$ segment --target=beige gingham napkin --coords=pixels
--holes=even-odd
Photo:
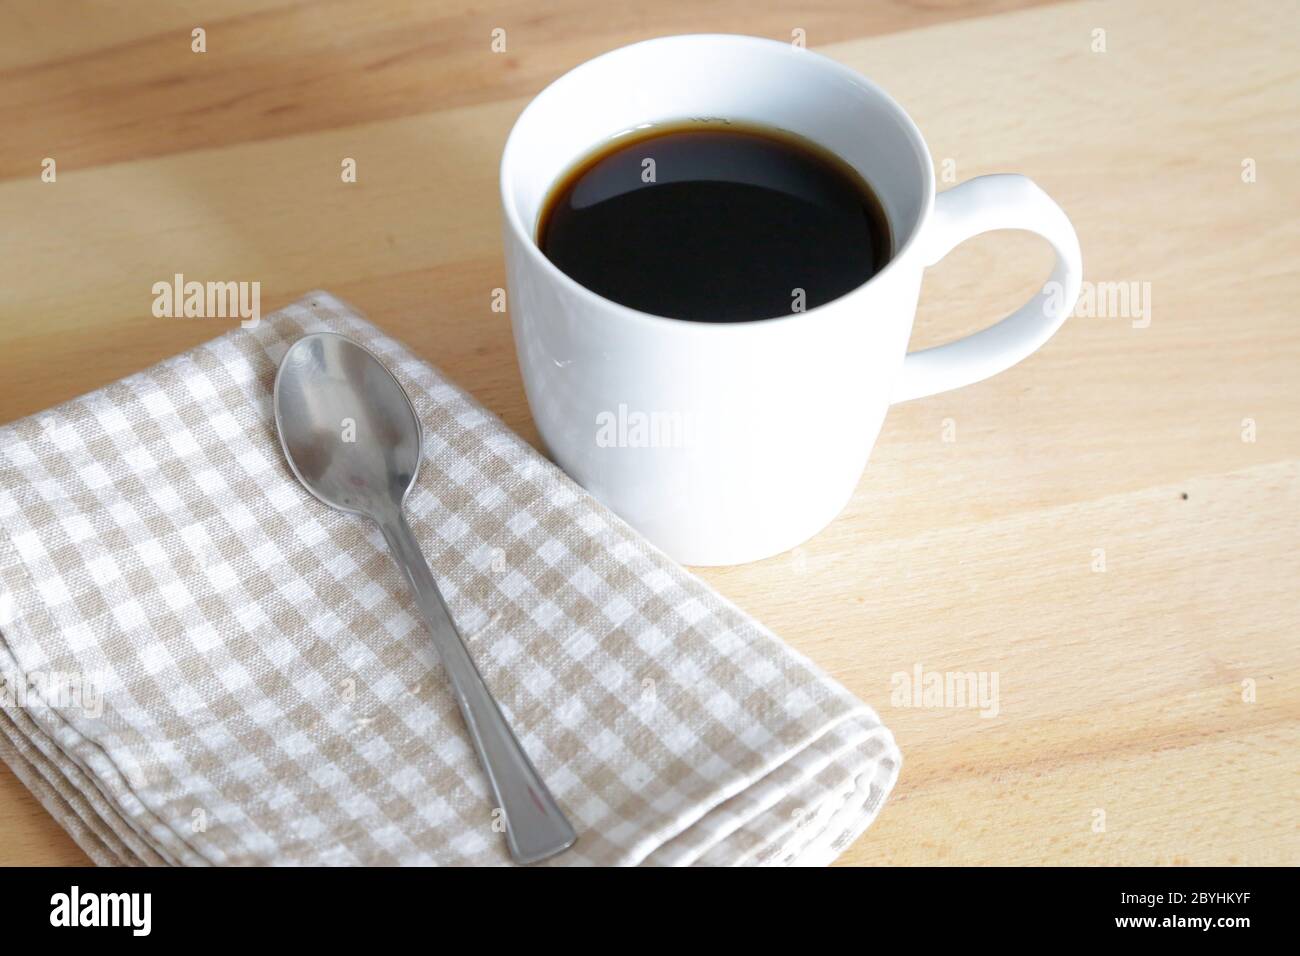
[[[804,864],[829,862],[869,825],[897,777],[900,753],[873,711],[758,624],[654,549],[440,373],[326,293],[316,293],[247,330],[238,330],[82,398],[0,429],[0,755],[95,861],[108,864],[494,864],[509,862],[489,792],[434,652],[381,537],[369,522],[328,509],[299,486],[287,468],[274,429],[270,394],[279,359],[296,337],[316,330],[342,331],[382,357],[406,388],[424,425],[424,462],[407,514],[480,669],[526,749],[581,835],[553,864]]]

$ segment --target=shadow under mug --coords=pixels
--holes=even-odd
[[[502,154],[501,182],[511,322],[528,401],[547,451],[566,472],[677,562],[693,565],[741,564],[780,553],[815,535],[840,512],[856,488],[890,404],[975,383],[1015,364],[1045,344],[1074,308],[1081,284],[1081,256],[1076,233],[1062,210],[1030,180],[1018,175],[983,175],[936,195],[932,159],[918,128],[898,104],[875,84],[838,63],[789,44],[741,35],[684,35],[651,40],[612,51],[577,67],[543,90],[518,117]],[[534,235],[543,204],[554,182],[578,160],[622,131],[694,117],[720,118],[784,129],[828,148],[860,172],[880,198],[894,234],[894,257],[862,286],[814,310],[740,324],[689,322],[642,313],[599,296],[563,274],[539,249]],[[1050,282],[1021,308],[988,328],[943,346],[907,353],[923,271],[963,240],[1000,228],[1032,231],[1049,240],[1057,256]]]

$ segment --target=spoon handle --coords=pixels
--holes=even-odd
[[[474,663],[452,619],[421,550],[400,510],[395,516],[379,523],[393,556],[412,588],[419,608],[427,624],[496,799],[504,814],[507,840],[512,859],[520,863],[533,863],[561,852],[573,844],[577,836],[514,735]]]

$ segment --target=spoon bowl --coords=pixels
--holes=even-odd
[[[367,350],[346,337],[332,333],[317,333],[298,340],[285,354],[277,374],[274,391],[275,420],[286,457],[297,478],[314,496],[332,507],[378,520],[400,506],[418,474],[422,434],[418,417],[405,391],[384,364]]]

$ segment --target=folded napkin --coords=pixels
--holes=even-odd
[[[406,388],[423,423],[425,461],[407,501],[407,514],[474,657],[520,740],[581,836],[550,864],[808,864],[829,862],[870,824],[897,777],[900,753],[873,711],[757,623],[656,550],[441,374],[328,294],[316,293],[247,330],[237,330],[82,398],[0,429],[0,755],[95,861],[106,864],[491,864],[510,862],[489,791],[431,644],[376,527],[317,502],[293,479],[275,434],[270,396],[278,362],[290,344],[308,331],[341,331],[378,354]]]

